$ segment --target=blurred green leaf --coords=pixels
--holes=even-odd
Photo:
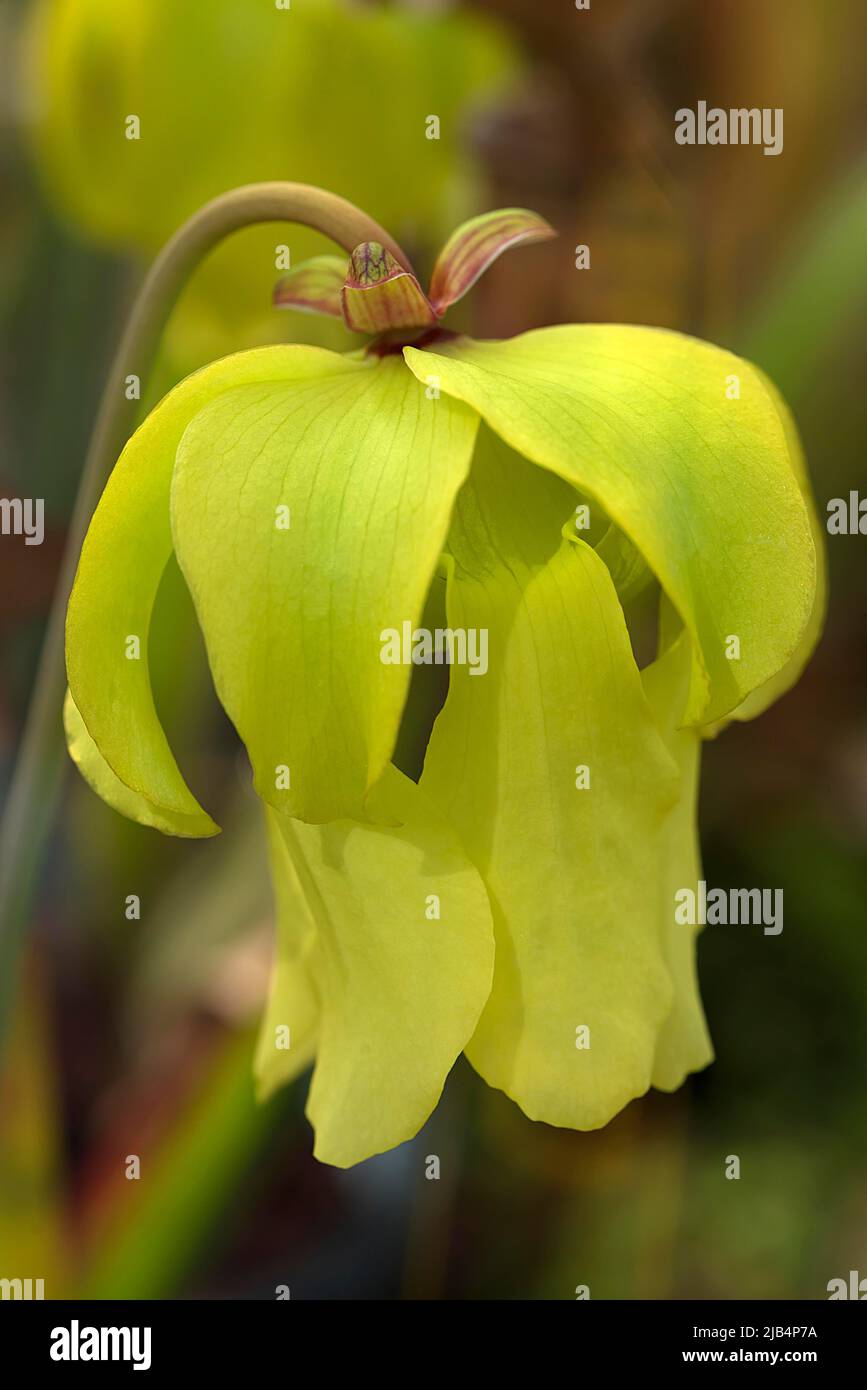
[[[737,349],[761,366],[793,404],[798,403],[817,374],[826,369],[830,358],[845,346],[848,336],[863,325],[867,301],[867,169],[862,167],[848,177],[820,207],[808,226],[799,233],[798,242],[766,296],[760,302],[738,338]]]
[[[137,1181],[120,1177],[117,1198],[97,1232],[93,1252],[75,1296],[92,1299],[164,1298],[174,1296],[207,1238],[213,1236],[233,1194],[238,1193],[243,1175],[281,1110],[278,1104],[261,1105],[254,1101],[251,1076],[252,1036],[244,1032],[230,1037],[217,1056],[211,1072],[202,1085],[197,1085],[186,1112],[176,1116],[164,1141],[154,1154],[143,1153],[141,1176]]]

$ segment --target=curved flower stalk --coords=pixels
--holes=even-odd
[[[372,243],[298,267],[275,290],[277,304],[332,315],[372,335],[367,348],[344,356],[309,346],[273,346],[224,358],[183,381],[152,412],[123,450],[89,527],[68,611],[66,728],[72,755],[88,781],[118,811],[170,834],[206,837],[218,829],[184,781],[154,709],[147,662],[149,620],[164,566],[174,550],[195,602],[217,694],[245,744],[267,821],[278,913],[278,955],[255,1066],[260,1094],[288,1081],[316,1057],[308,1108],[321,1160],[347,1166],[413,1136],[435,1106],[450,1067],[462,1049],[481,1076],[510,1095],[532,1119],[582,1129],[600,1126],[651,1085],[671,1091],[713,1055],[696,983],[694,931],[675,924],[675,892],[699,879],[695,806],[701,738],[762,709],[796,680],[822,624],[819,537],[794,428],[782,401],[757,369],[719,348],[669,331],[622,325],[564,325],[490,343],[448,333],[442,317],[504,248],[553,234],[534,213],[512,209],[472,220],[447,242],[426,293],[399,248]],[[657,657],[639,670],[629,633],[635,595],[653,584],[660,594]],[[438,710],[436,633],[451,646],[447,696]]]

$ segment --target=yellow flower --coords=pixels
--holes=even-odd
[[[311,346],[272,346],[224,358],[184,381],[151,413],[123,451],[90,526],[69,607],[67,728],[73,757],[101,795],[126,814],[171,834],[205,836],[218,829],[185,784],[155,712],[146,657],[151,612],[164,568],[174,550],[196,605],[217,693],[246,747],[267,817],[279,917],[278,960],[256,1062],[264,1095],[316,1058],[308,1106],[320,1159],[345,1166],[408,1139],[425,1123],[459,1052],[534,1119],[581,1129],[599,1127],[652,1084],[670,1090],[712,1057],[695,978],[695,933],[675,923],[675,893],[699,880],[695,803],[701,737],[765,707],[796,679],[817,636],[823,609],[817,528],[794,428],[774,388],[753,366],[710,344],[646,326],[566,325],[483,343],[443,330],[441,317],[504,248],[551,232],[535,215],[513,208],[468,222],[445,245],[426,295],[408,264],[373,242],[299,268],[277,288],[277,301],[333,314],[375,335],[367,349],[344,356]],[[637,594],[657,585],[660,636],[654,661],[639,670],[627,626]],[[446,700],[437,710],[436,638],[452,648]]]

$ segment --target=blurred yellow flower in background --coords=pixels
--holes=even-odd
[[[412,252],[432,252],[456,220],[476,209],[476,172],[467,150],[467,124],[516,69],[515,59],[499,28],[474,16],[350,5],[343,0],[300,0],[290,9],[213,0],[206,5],[181,5],[165,0],[47,0],[33,9],[26,36],[33,150],[50,199],[64,217],[94,243],[149,260],[184,219],[202,203],[235,185],[283,178],[337,190],[387,224]],[[271,341],[285,329],[271,310],[271,292],[281,234],[272,227],[243,231],[215,251],[187,287],[172,320],[166,346],[171,380],[227,351]],[[312,232],[292,228],[290,248],[292,264],[330,245]],[[346,345],[329,323],[308,323],[303,336],[324,346]],[[430,138],[430,116],[438,117],[437,138]]]

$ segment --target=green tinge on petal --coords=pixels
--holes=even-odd
[[[117,777],[103,757],[87,730],[70,692],[66,691],[63,713],[64,727],[69,754],[85,781],[111,808],[130,819],[168,834],[183,837],[197,837],[219,833],[219,827],[202,812],[190,816],[157,807],[143,795],[129,788]]]
[[[669,1092],[678,1088],[688,1073],[702,1069],[713,1060],[713,1052],[699,992],[696,965],[696,939],[699,928],[675,922],[676,893],[683,888],[695,891],[701,874],[697,826],[697,807],[701,738],[697,731],[680,727],[688,693],[691,663],[689,642],[682,626],[680,636],[641,674],[645,693],[664,741],[679,769],[680,791],[663,828],[661,848],[660,919],[664,956],[674,987],[673,1006],[661,1029],[657,1043],[652,1080],[655,1087]]]
[[[171,492],[177,557],[194,598],[218,695],[248,749],[259,795],[277,809],[312,823],[365,814],[363,801],[391,758],[412,667],[383,662],[384,634],[418,621],[448,528],[453,498],[468,472],[478,418],[458,402],[430,398],[398,357],[348,364],[343,373],[317,383],[251,386],[227,393],[196,415],[181,441]]]
[[[268,999],[257,1042],[254,1064],[257,1097],[264,1101],[275,1091],[301,1074],[311,1062],[315,1049],[319,1018],[319,1001],[313,981],[311,959],[316,947],[316,928],[278,822],[278,814],[266,806],[265,813],[276,915],[276,948]]]
[[[714,346],[671,332],[640,327],[590,324],[543,329],[501,342],[454,341],[437,352],[405,348],[406,361],[421,376],[437,375],[443,391],[471,404],[513,448],[595,497],[638,548],[679,611],[692,639],[694,660],[685,721],[708,724],[736,708],[748,694],[780,671],[798,647],[814,607],[816,556],[807,511],[792,469],[785,425],[762,377],[750,364]]]
[[[170,485],[178,444],[192,416],[219,393],[242,383],[300,379],[352,371],[344,358],[314,347],[267,347],[223,359],[184,380],[157,405],[125,446],[92,518],[82,551],[66,617],[66,669],[75,705],[107,765],[124,784],[167,815],[188,817],[186,834],[211,835],[216,827],[186,786],[167,741],[154,705],[148,665],[148,635],[156,594],[172,548],[170,521]]]
[[[461,299],[497,258],[513,246],[552,238],[557,234],[544,219],[534,212],[520,208],[507,208],[483,214],[469,220],[456,229],[440,252],[431,277],[429,297],[438,315],[442,315],[450,305]]]
[[[617,527],[611,524],[594,548],[597,555],[606,565],[609,570],[622,606],[626,605],[638,595],[652,578],[652,574],[640,552],[629,538]]]
[[[452,832],[415,785],[391,766],[372,795],[381,818],[401,822],[399,829],[341,821],[313,827],[280,815],[276,818],[310,904],[318,934],[315,975],[321,1006],[317,1059],[306,1111],[316,1131],[315,1155],[322,1161],[345,1168],[414,1136],[437,1104],[447,1074],[472,1033],[490,989],[494,950],[490,908],[483,883]]]
[[[450,537],[449,625],[488,631],[488,673],[475,675],[468,665],[452,667],[449,695],[432,733],[420,786],[450,820],[486,883],[493,908],[497,951],[493,990],[466,1054],[485,1080],[509,1094],[531,1118],[578,1129],[598,1128],[650,1085],[657,1034],[671,1006],[671,983],[663,960],[658,917],[661,834],[676,792],[676,769],[660,738],[642,690],[620,605],[607,568],[581,539],[561,539],[561,528],[571,509],[571,491],[517,456],[483,427],[469,480],[459,496]]]
[[[342,289],[342,309],[345,322],[352,331],[374,334],[402,328],[431,326],[436,323],[436,316],[416,277],[398,263],[392,255],[378,243],[368,242],[360,245],[354,250],[350,259],[349,271]]]
[[[347,272],[347,257],[331,255],[322,255],[310,258],[292,269],[278,282],[273,295],[273,302],[276,307],[342,318],[341,295]]]

